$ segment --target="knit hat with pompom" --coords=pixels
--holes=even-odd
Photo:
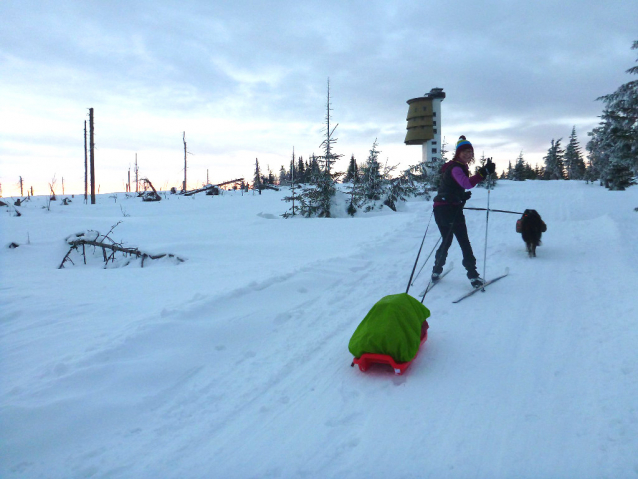
[[[459,156],[458,155],[461,151],[465,149],[469,149],[473,150],[472,144],[467,140],[465,136],[462,135],[457,142],[456,147],[456,151],[455,156]]]

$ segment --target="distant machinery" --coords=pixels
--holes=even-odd
[[[442,88],[433,88],[429,93],[422,97],[414,98],[407,101],[409,108],[407,116],[407,133],[405,139],[405,144],[410,145],[422,145],[423,162],[430,162],[434,158],[441,158],[441,103],[446,96]]]

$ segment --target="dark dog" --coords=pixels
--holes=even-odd
[[[527,250],[529,257],[536,257],[536,247],[540,245],[542,233],[546,231],[547,227],[536,210],[530,209],[526,209],[522,217],[517,221],[517,231],[521,233],[523,240],[526,244]]]

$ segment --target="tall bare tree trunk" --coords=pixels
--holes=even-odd
[[[85,204],[88,200],[88,163],[87,140],[87,125],[85,119],[84,124],[84,157],[85,155],[84,162],[85,173],[84,184],[84,198]]]
[[[138,169],[137,154],[136,152],[135,159],[135,173],[136,189],[136,193],[139,193],[139,188]]]
[[[96,204],[95,191],[95,166],[94,143],[94,109],[89,107],[90,143],[90,168],[91,190],[91,204]]]
[[[184,174],[183,191],[186,192],[187,190],[187,145],[185,139],[185,132],[183,132],[184,153]]]

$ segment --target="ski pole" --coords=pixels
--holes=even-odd
[[[442,238],[440,236],[437,241],[426,259],[424,263],[415,277],[413,282],[411,282],[410,286],[413,286],[416,281],[421,273],[423,269],[432,255]]]
[[[428,256],[423,263],[423,265],[417,274],[410,286],[414,286],[414,282],[419,276],[432,256],[432,254],[440,242],[443,238],[441,235],[436,241],[432,250]],[[452,223],[450,223],[450,230],[445,237],[445,241],[447,242],[454,231],[454,225],[456,221],[456,218],[459,214],[460,208],[454,214],[454,218],[452,218]],[[434,210],[431,211],[434,213]],[[423,297],[425,298],[425,294]],[[420,301],[423,302],[423,300]]]
[[[486,256],[487,250],[488,228],[489,222],[490,202],[491,180],[491,172],[488,176],[488,196],[486,214],[486,228],[485,235],[484,258],[484,263],[483,280],[486,281]],[[483,293],[485,290],[483,284],[482,289]]]
[[[406,290],[406,294],[408,294],[412,281],[413,276],[417,266],[421,251],[423,247],[425,239],[426,238],[430,223],[433,215],[433,210],[432,212],[428,222],[423,239],[421,244],[416,258]]]

